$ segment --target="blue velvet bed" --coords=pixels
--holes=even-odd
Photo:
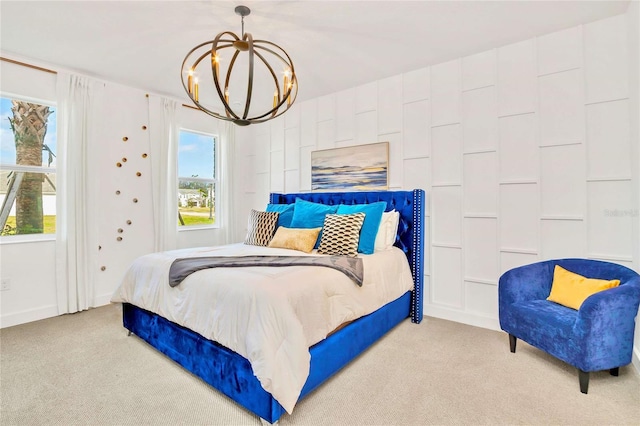
[[[424,213],[424,190],[400,191],[270,194],[271,204],[293,204],[297,198],[328,205],[347,204],[364,204],[382,201],[387,202],[387,211],[395,210],[401,213],[395,246],[401,249],[407,256],[414,281],[414,289],[370,314],[352,322],[310,348],[311,360],[309,376],[300,394],[300,400],[338,371],[399,323],[408,317],[415,323],[420,323],[422,319],[423,291],[423,266],[424,246],[423,235]],[[162,317],[128,303],[123,303],[123,321],[124,327],[197,376],[267,422],[274,423],[285,413],[284,408],[264,389],[254,375],[249,361],[231,350]]]

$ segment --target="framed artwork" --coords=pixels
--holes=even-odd
[[[351,191],[388,190],[388,174],[389,142],[384,142],[370,144],[345,147],[315,151],[311,152],[311,190],[316,191],[334,191],[347,190]]]

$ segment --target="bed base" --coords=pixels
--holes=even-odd
[[[150,312],[125,302],[123,306],[123,320],[125,328],[142,339],[180,365],[244,407],[270,423],[276,422],[285,412],[284,408],[264,389],[254,375],[249,361],[235,352],[192,331]],[[351,323],[310,348],[311,359],[309,376],[301,392],[300,398],[304,397],[369,347],[395,326],[409,316],[411,292],[407,293],[376,311]]]
[[[394,209],[401,214],[395,246],[403,250],[408,259],[414,282],[414,289],[372,313],[351,323],[310,348],[311,359],[309,376],[301,392],[300,399],[308,394],[355,358],[395,326],[408,317],[415,323],[420,323],[422,319],[423,291],[424,222],[424,190],[407,191],[387,191],[324,193],[270,194],[270,202],[277,204],[293,203],[298,198],[329,205],[342,204],[359,204],[387,201],[387,211]],[[125,302],[123,306],[123,323],[126,328],[186,369],[264,420],[272,424],[277,421],[285,412],[282,406],[264,389],[254,375],[249,361],[233,351],[194,332],[157,315]]]

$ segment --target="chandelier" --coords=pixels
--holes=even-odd
[[[293,63],[287,53],[280,46],[265,40],[254,40],[251,34],[244,32],[244,17],[250,15],[250,9],[245,6],[237,6],[234,12],[242,17],[242,32],[241,37],[230,31],[222,31],[213,40],[202,43],[190,50],[183,61],[181,74],[183,87],[190,98],[199,109],[216,118],[233,122],[241,126],[264,122],[279,116],[289,109],[297,97],[298,85]],[[282,68],[275,71],[269,61],[279,64]],[[201,82],[207,81],[211,77],[212,86],[201,86]]]

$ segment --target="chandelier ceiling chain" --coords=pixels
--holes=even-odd
[[[267,121],[279,116],[288,110],[293,104],[297,96],[298,84],[293,64],[286,51],[274,43],[264,40],[255,40],[252,35],[244,31],[244,17],[249,15],[251,11],[248,7],[240,5],[235,8],[235,13],[241,16],[242,33],[240,37],[229,31],[220,32],[213,40],[202,43],[190,50],[182,62],[181,78],[184,89],[190,98],[199,109],[216,118],[233,122],[238,125],[244,126]],[[254,93],[254,73],[256,64],[263,64],[266,69],[265,75],[267,82],[271,81],[273,85],[273,101],[261,106],[252,105],[252,97]],[[215,92],[209,98],[200,100],[200,78],[211,76]],[[233,67],[243,62],[238,60],[240,56],[246,59],[246,86],[239,88],[235,84],[232,88],[232,74],[236,83],[237,75],[244,71]],[[269,61],[283,65],[281,87],[278,75]],[[230,92],[238,96],[245,92],[244,105],[240,102],[230,102]],[[221,64],[225,49],[229,49],[232,57],[223,59],[228,64],[225,70]],[[236,110],[229,104],[242,105]]]

